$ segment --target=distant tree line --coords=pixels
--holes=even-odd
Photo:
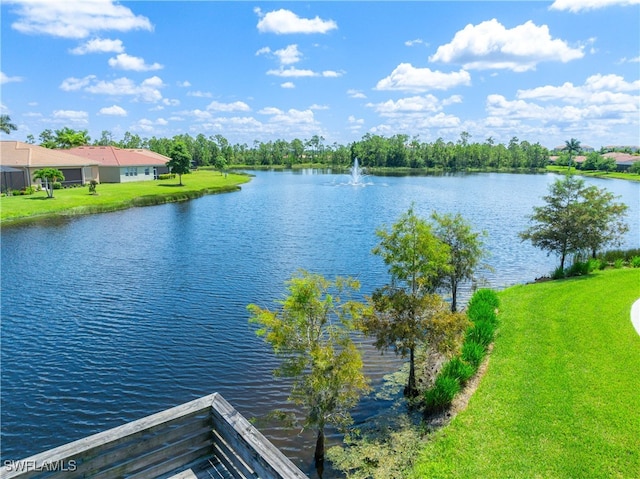
[[[77,131],[67,127],[54,131],[48,129],[39,134],[39,145],[50,148],[68,148],[85,145],[115,146],[122,148],[145,148],[169,157],[176,142],[185,143],[194,167],[212,166],[220,169],[234,165],[291,167],[308,164],[330,167],[348,167],[357,157],[361,166],[367,168],[410,168],[461,171],[472,169],[539,169],[547,166],[550,155],[549,150],[538,143],[532,143],[513,137],[508,144],[497,143],[490,137],[482,142],[472,142],[469,132],[462,132],[457,142],[445,142],[441,137],[430,143],[405,134],[397,134],[389,137],[367,133],[358,141],[343,145],[337,143],[327,144],[323,136],[315,135],[309,139],[273,140],[265,142],[256,140],[251,144],[232,144],[222,135],[207,136],[200,134],[194,137],[188,134],[175,135],[171,138],[143,138],[127,131],[119,142],[115,139],[110,131],[103,131],[100,138],[92,142],[86,130]],[[28,142],[36,143],[34,136],[29,134]]]

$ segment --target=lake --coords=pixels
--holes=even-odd
[[[247,304],[252,303],[270,307],[285,294],[284,282],[300,268],[330,277],[343,274],[360,278],[363,296],[388,280],[382,260],[369,252],[377,244],[376,229],[393,224],[412,204],[419,215],[427,218],[432,211],[460,213],[478,230],[485,230],[491,270],[483,273],[483,284],[498,289],[549,274],[559,261],[519,240],[518,233],[527,227],[527,218],[557,176],[485,173],[436,176],[365,177],[366,186],[349,186],[347,176],[305,170],[297,172],[260,172],[237,193],[208,196],[193,201],[3,228],[1,242],[2,460],[18,459],[217,391],[247,417],[258,417],[275,408],[289,410],[285,383],[273,380],[271,372],[277,365],[267,346],[254,333],[254,327],[248,324]],[[304,471],[312,475],[314,435],[259,422],[260,429]],[[631,229],[624,239],[624,248],[640,247],[640,184],[617,180],[588,179],[588,183],[609,189],[629,206],[628,222]],[[364,341],[366,370],[378,390],[385,374],[395,371],[401,363],[392,353],[382,356]],[[363,422],[391,403],[372,394],[363,400],[354,413],[356,421]]]

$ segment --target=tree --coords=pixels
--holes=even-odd
[[[36,170],[33,175],[33,179],[39,179],[44,182],[48,198],[54,198],[54,185],[58,180],[62,181],[65,179],[63,174],[60,170],[53,168],[41,168],[43,169]]]
[[[67,127],[65,127],[59,130],[55,130],[55,135],[54,140],[57,148],[67,149],[79,146],[83,146],[89,144],[90,140],[87,130],[81,130],[77,131]]]
[[[620,245],[623,236],[630,228],[624,221],[628,206],[622,203],[614,203],[614,193],[591,186],[583,190],[582,195],[585,209],[583,229],[581,235],[583,247],[595,259],[597,251],[608,245]]]
[[[376,336],[376,346],[383,350],[390,347],[403,357],[409,356],[409,376],[405,394],[411,397],[417,395],[415,375],[415,352],[418,345],[425,339],[430,316],[429,308],[432,304],[429,300],[429,295],[434,293],[444,274],[450,271],[449,261],[450,257],[449,247],[435,236],[429,223],[417,216],[411,206],[389,230],[381,229],[375,232],[382,241],[373,249],[373,253],[381,257],[386,265],[391,276],[391,284],[375,291],[372,298],[373,310],[364,318],[363,329],[367,334]]]
[[[171,159],[166,164],[172,173],[178,174],[180,187],[182,184],[182,174],[188,174],[190,170],[191,156],[185,143],[181,141],[176,141],[172,147],[170,155]]]
[[[3,114],[1,115],[0,116],[0,131],[4,132],[6,134],[10,134],[12,130],[13,131],[17,131],[17,127],[13,122],[12,124],[11,119],[9,115]]]
[[[274,375],[293,379],[290,400],[304,408],[306,412],[305,427],[315,427],[317,431],[315,455],[316,467],[321,468],[324,458],[324,429],[327,424],[345,426],[351,422],[349,410],[356,405],[361,393],[368,389],[368,382],[362,370],[363,366],[361,355],[350,335],[354,323],[362,316],[366,305],[350,299],[350,295],[359,289],[359,283],[353,279],[340,277],[330,281],[319,275],[303,271],[287,282],[289,295],[281,301],[279,310],[273,311],[249,304],[250,322],[260,326],[256,333],[264,338],[282,362]],[[341,294],[347,295],[344,301]]]
[[[448,214],[440,215],[434,212],[432,218],[435,222],[435,234],[441,241],[449,246],[450,254],[450,264],[451,268],[448,273],[444,274],[443,282],[452,294],[451,309],[452,313],[457,310],[457,295],[460,284],[465,281],[472,280],[476,269],[486,252],[483,248],[482,233],[472,231],[471,225],[459,214],[454,215]]]
[[[627,209],[626,205],[613,203],[613,195],[594,186],[586,187],[584,181],[568,174],[563,180],[556,180],[549,188],[550,194],[543,197],[546,204],[534,208],[534,213],[530,216],[531,226],[519,235],[522,240],[530,240],[534,246],[560,256],[560,269],[564,270],[565,258],[572,253],[589,252],[593,254],[604,245],[615,242],[628,230],[622,219]]]
[[[640,174],[640,161],[636,161],[635,160],[629,169],[629,172],[633,174]]]
[[[574,154],[576,155],[581,152],[581,142],[574,138],[570,138],[572,139],[565,141],[565,147],[562,149],[567,152],[569,156],[569,161],[568,165],[570,169],[573,164],[572,158]]]

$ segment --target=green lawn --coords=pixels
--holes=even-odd
[[[512,287],[500,293],[501,302],[500,327],[487,372],[465,410],[427,443],[414,469],[415,478],[640,478],[640,338],[630,322],[631,305],[640,295],[640,269],[604,270],[582,278]]]
[[[114,184],[110,183],[99,184],[96,191],[97,195],[90,194],[87,186],[54,190],[54,198],[47,198],[45,190],[32,195],[4,197],[0,198],[0,223],[5,224],[15,221],[49,216],[85,214],[117,210],[135,206],[141,206],[186,200],[207,194],[238,190],[240,184],[250,181],[250,176],[238,174],[229,174],[225,176],[213,171],[196,171],[182,177],[183,186],[179,185],[178,179],[134,182]]]
[[[578,170],[574,167],[570,169],[573,174],[588,177],[593,177],[613,179],[622,179],[636,182],[640,181],[640,175],[626,172],[608,172],[600,171]],[[569,167],[551,165],[546,167],[548,172],[566,173]]]

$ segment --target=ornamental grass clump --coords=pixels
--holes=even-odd
[[[439,375],[435,382],[434,387],[426,391],[424,395],[424,403],[426,411],[430,413],[442,411],[448,408],[456,395],[461,389],[461,383],[455,378],[447,376]]]
[[[428,389],[423,395],[424,414],[430,414],[440,412],[448,408],[456,395],[471,377],[475,374],[486,355],[489,347],[494,339],[497,326],[497,309],[499,305],[499,300],[496,294],[490,290],[478,290],[471,299],[466,312],[471,325],[466,332],[461,354],[453,358],[443,366],[436,379],[432,388]]]

